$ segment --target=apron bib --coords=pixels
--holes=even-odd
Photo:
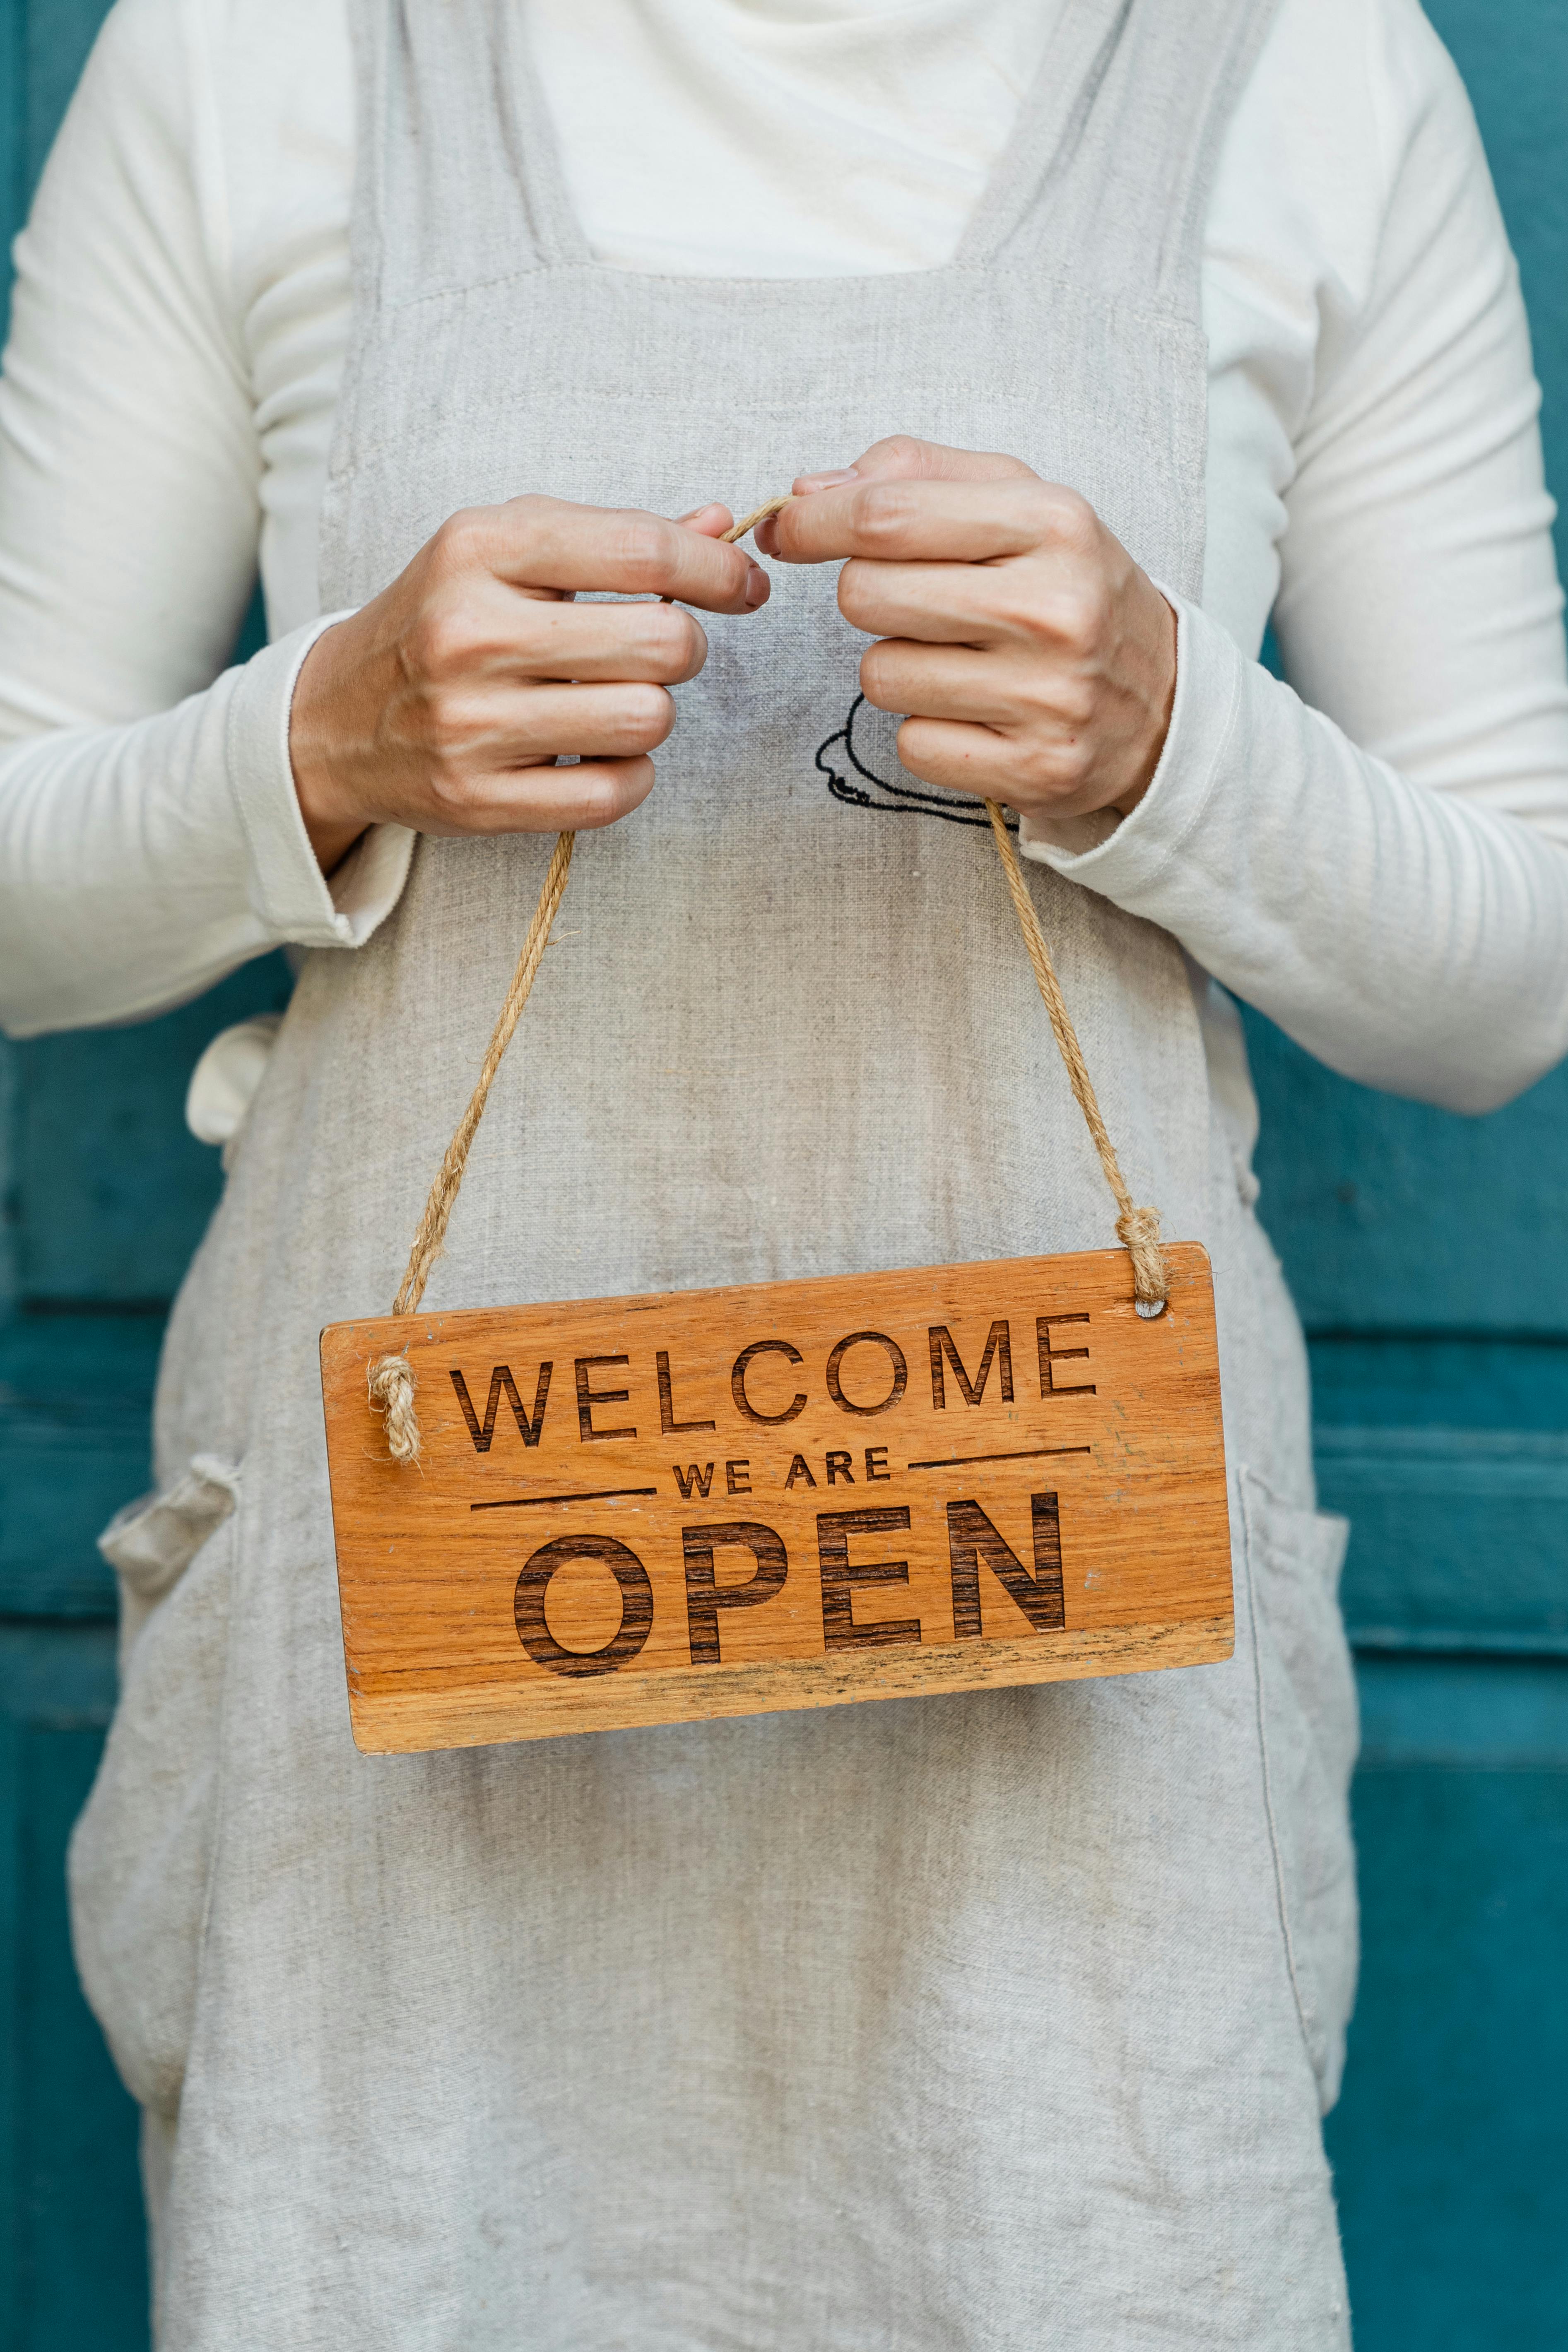
[[[421,841],[401,905],[363,950],[310,958],[171,1330],[158,1410],[159,1504],[198,1478],[189,1542],[128,1653],[123,1699],[72,1858],[78,1956],[124,2074],[150,2109],[164,2352],[242,2341],[371,2347],[1342,2347],[1347,2322],[1317,2105],[1334,2077],[1354,1958],[1344,1795],[1354,1715],[1332,1591],[1340,1538],[1312,1515],[1300,1339],[1210,1100],[1196,976],[1169,937],[1038,867],[1026,878],[1132,1192],[1213,1261],[1236,1542],[1237,1655],[1199,1671],[749,1717],[441,1754],[361,1757],[347,1727],[315,1346],[320,1330],[389,1297],[542,885],[550,841]],[[1201,587],[1205,401],[1198,252],[1215,148],[1268,12],[1239,0],[1070,0],[1040,83],[952,265],[925,273],[807,282],[644,278],[595,266],[574,220],[508,0],[355,0],[361,99],[353,328],[322,530],[326,607],[375,593],[451,510],[527,489],[676,513],[719,496],[733,507],[894,430],[1010,453],[1081,490],[1152,575],[1191,596]],[[1106,1183],[1059,1065],[982,814],[930,804],[863,704],[831,570],[782,570],[761,626],[719,618],[643,809],[580,845],[572,891],[480,1129],[426,1314],[1100,1251],[1109,1237]],[[488,1355],[468,1387],[482,1433]],[[672,1420],[718,1418],[671,1390]]]

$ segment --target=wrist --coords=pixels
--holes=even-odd
[[[1160,766],[1170,730],[1175,698],[1177,673],[1178,622],[1174,608],[1154,583],[1140,572],[1138,578],[1142,611],[1139,635],[1142,662],[1142,693],[1147,717],[1131,756],[1132,781],[1101,804],[1120,818],[1130,815],[1144,798]]]
[[[315,640],[300,667],[289,710],[289,753],[296,796],[305,830],[323,876],[330,876],[373,821],[353,797],[345,782],[341,749],[341,713],[344,699],[344,636],[353,624],[347,620],[334,624]]]
[[[1177,678],[1178,621],[1175,611],[1160,589],[1142,572],[1131,568],[1117,592],[1116,624],[1092,647],[1091,667],[1098,675],[1099,708],[1093,718],[1067,736],[1068,752],[1043,790],[1005,794],[1027,824],[1047,839],[1071,836],[1076,849],[1088,835],[1103,839],[1143,801],[1160,769],[1174,710]]]

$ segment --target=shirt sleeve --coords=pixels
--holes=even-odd
[[[396,901],[412,839],[395,827],[369,834],[327,884],[318,869],[298,810],[288,751],[289,705],[303,654],[335,614],[297,630],[243,666],[224,670],[256,574],[260,457],[242,330],[228,292],[223,184],[195,0],[121,0],[105,25],[68,114],[17,248],[12,329],[0,390],[0,1021],[15,1035],[144,1014],[194,995],[237,965],[281,943],[353,947]]]
[[[1470,1112],[1497,1107],[1568,1052],[1568,677],[1537,421],[1539,402],[1519,280],[1465,91],[1436,37],[1413,8],[1380,12],[1393,45],[1373,65],[1396,120],[1375,266],[1365,299],[1351,313],[1321,290],[1314,396],[1295,441],[1275,625],[1291,687],[1248,661],[1215,621],[1180,599],[1177,698],[1163,757],[1144,802],[1116,827],[1025,827],[1027,852],[1173,933],[1201,964],[1331,1066],[1359,1081]]]

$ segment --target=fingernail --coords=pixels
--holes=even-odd
[[[797,478],[793,486],[793,494],[804,496],[824,488],[844,485],[860,478],[857,468],[852,467],[827,470]]]
[[[744,592],[745,601],[749,608],[755,609],[767,598],[770,589],[769,577],[762,567],[753,562],[749,564]]]

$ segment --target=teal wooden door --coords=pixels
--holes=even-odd
[[[1365,1956],[1342,2101],[1328,2123],[1361,2352],[1544,2352],[1568,2345],[1568,2010],[1562,1990],[1568,1940],[1568,1066],[1488,1120],[1473,1122],[1373,1094],[1332,1077],[1262,1021],[1247,1021],[1263,1113],[1261,1213],[1283,1258],[1310,1338],[1321,1492],[1354,1527],[1342,1597],[1357,1655],[1364,1746],[1353,1793]],[[1558,500],[1568,500],[1568,5],[1553,0],[1428,0],[1428,10],[1468,79],[1521,268],[1542,383],[1548,471]]]
[[[149,2342],[147,2262],[136,2150],[136,2116],[78,1988],[69,1950],[63,1871],[66,1839],[89,1790],[114,1696],[114,1591],[93,1544],[109,1514],[150,1484],[148,1407],[166,1307],[218,1193],[216,1158],[184,1130],[183,1095],[195,1059],[217,1026],[287,1002],[289,973],[280,958],[267,958],[176,1014],[131,1029],[0,1045],[0,2352],[143,2352]],[[108,0],[0,0],[0,235],[6,253]]]
[[[1312,1339],[1323,1497],[1356,1522],[1344,1592],[1360,1675],[1366,1743],[1355,1794],[1366,1953],[1345,2095],[1330,2126],[1361,2352],[1558,2352],[1568,2339],[1568,2008],[1561,1995],[1568,1926],[1568,1072],[1482,1124],[1389,1101],[1330,1076],[1260,1020],[1249,1024],[1264,1115],[1262,1212],[1286,1262]],[[164,1308],[217,1192],[216,1160],[184,1135],[180,1110],[191,1063],[216,1026],[284,1001],[288,975],[271,958],[178,1013],[132,1029],[0,1047],[0,2352],[133,2352],[148,2336],[133,2116],[73,1980],[66,1933],[62,1850],[89,1779],[112,1695],[112,1590],[91,1540],[114,1507],[147,1485],[146,1408]],[[1568,0],[1437,0],[1431,12],[1470,80],[1523,268],[1547,395],[1548,462],[1559,497],[1568,490]],[[100,0],[0,0],[0,206],[14,229],[99,18]]]

